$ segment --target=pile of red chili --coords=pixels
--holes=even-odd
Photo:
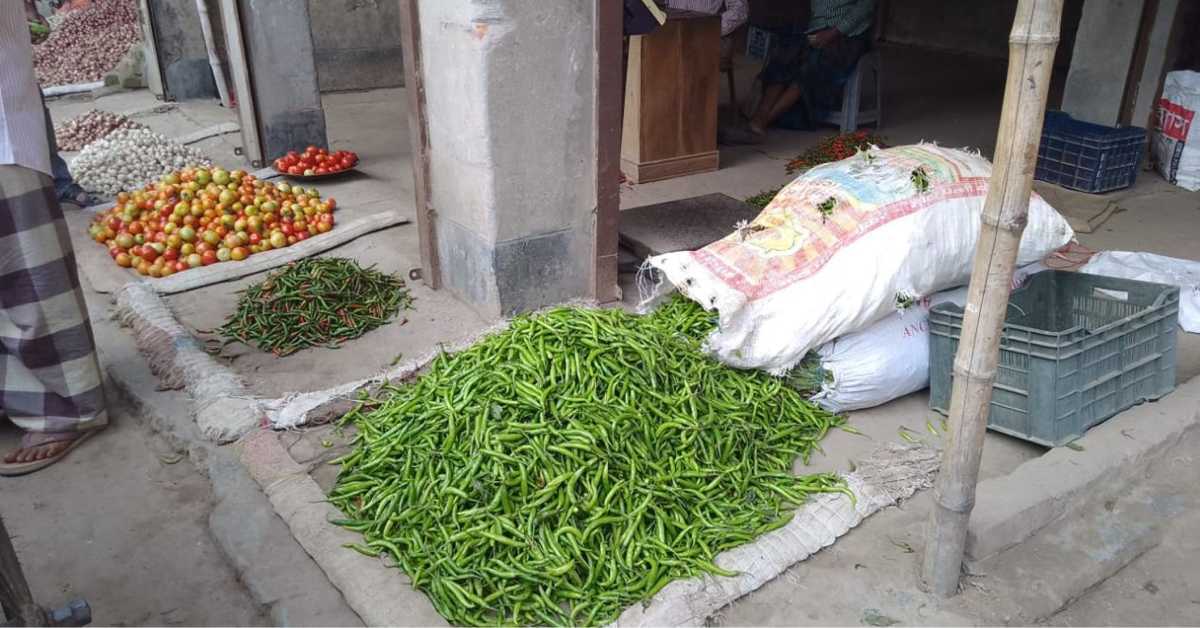
[[[867,148],[873,145],[880,148],[887,148],[882,136],[861,130],[850,133],[845,133],[832,136],[823,140],[788,163],[786,167],[789,174],[806,170],[821,164],[840,160],[853,156],[859,151]]]

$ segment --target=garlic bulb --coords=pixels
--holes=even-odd
[[[186,166],[211,166],[211,160],[193,148],[175,143],[165,137],[143,127],[118,129],[86,146],[71,163],[71,169],[77,182],[87,190],[114,197],[120,191],[139,188],[163,175]]]

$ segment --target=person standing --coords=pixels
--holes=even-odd
[[[41,469],[55,462],[107,424],[107,412],[93,337],[67,228],[54,188],[46,125],[35,75],[26,17],[21,3],[0,1],[0,137],[0,411],[25,432],[19,447],[0,458],[0,476],[20,475]]]
[[[60,156],[55,138],[53,125],[49,111],[45,104],[44,94],[39,92],[44,116],[51,163],[52,175],[56,195],[60,203],[70,203],[81,208],[96,204],[98,200],[84,190],[75,181],[65,160]],[[48,23],[38,10],[33,0],[25,0],[26,20],[31,23],[35,22],[48,27]]]
[[[874,15],[874,0],[811,0],[811,14],[807,27],[801,36],[794,35],[780,46],[780,51],[772,56],[760,75],[764,93],[747,127],[722,129],[720,140],[728,144],[754,144],[764,142],[768,128],[777,125],[808,131],[824,117],[860,58],[870,47],[870,33]]]

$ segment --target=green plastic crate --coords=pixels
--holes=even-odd
[[[1001,342],[1000,356],[988,421],[989,429],[1050,447],[1065,444],[1118,413],[1144,401],[1157,399],[1175,389],[1176,347],[1179,289],[1175,286],[1063,271],[1044,271],[1029,277],[1026,284],[1012,292]],[[933,410],[948,415],[952,390],[953,366],[962,326],[963,308],[947,302],[935,306],[930,312],[930,405]]]

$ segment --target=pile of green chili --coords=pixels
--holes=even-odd
[[[443,354],[415,381],[391,386],[344,417],[358,427],[354,450],[340,461],[343,469],[329,498],[348,516],[337,523],[364,535],[359,552],[389,555],[449,621],[459,624],[601,624],[613,621],[625,607],[650,597],[670,581],[707,572],[730,575],[712,563],[717,554],[786,524],[810,493],[847,490],[834,474],[795,476],[790,472],[795,458],[806,459],[839,418],[817,408],[782,380],[757,371],[740,371],[723,366],[701,353],[701,341],[714,325],[710,314],[679,297],[645,317],[617,310],[561,309],[516,318],[508,328],[459,353]]]
[[[360,336],[388,322],[401,310],[411,308],[412,299],[402,279],[368,268],[362,268],[353,260],[342,258],[310,258],[289,264],[283,269],[270,275],[263,281],[241,291],[237,309],[218,331],[229,341],[239,341],[282,356],[313,346],[335,347],[341,343]]]

